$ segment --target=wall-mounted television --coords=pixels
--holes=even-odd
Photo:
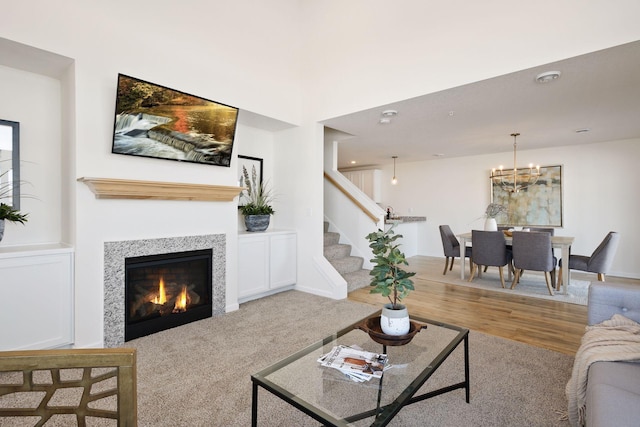
[[[122,74],[118,74],[112,153],[197,163],[229,167],[235,137],[238,114],[238,109],[233,107]]]

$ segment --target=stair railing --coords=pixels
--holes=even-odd
[[[366,207],[360,202],[349,192],[326,172],[324,172],[324,177],[334,186],[342,193],[354,204],[368,217],[376,224],[380,221],[380,217],[374,213]]]

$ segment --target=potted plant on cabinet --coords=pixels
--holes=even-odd
[[[23,224],[27,221],[27,214],[22,214],[17,210],[6,204],[0,202],[0,241],[2,240],[4,233],[5,225],[5,221],[16,222]]]
[[[247,189],[241,193],[241,199],[245,201],[244,205],[240,206],[240,211],[244,216],[246,229],[251,232],[258,231],[263,231],[268,228],[270,221],[270,215],[275,213],[271,205],[273,198],[271,191],[267,186],[267,184],[263,181],[258,182],[257,174],[254,166],[252,169],[251,180],[247,170],[243,165],[243,184]]]
[[[373,277],[370,284],[373,288],[370,293],[379,293],[390,301],[383,308],[380,323],[381,328],[384,333],[390,335],[406,335],[410,329],[410,322],[408,312],[405,305],[401,304],[402,299],[406,297],[414,287],[413,282],[410,278],[416,274],[415,272],[407,272],[400,266],[408,264],[404,253],[400,251],[399,246],[395,241],[403,235],[394,235],[393,226],[387,231],[379,230],[368,235],[369,247],[373,250],[374,258],[370,261],[375,265],[370,273]]]

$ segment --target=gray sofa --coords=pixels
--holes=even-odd
[[[586,403],[586,426],[614,426],[619,427],[640,425],[640,363],[626,362],[595,362],[589,369],[588,375]],[[616,313],[640,323],[640,286],[627,284],[612,284],[600,282],[593,282],[589,288],[588,317],[589,326],[609,319]]]

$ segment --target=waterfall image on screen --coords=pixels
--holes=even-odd
[[[112,153],[183,161],[229,167],[236,130],[238,112],[237,108],[222,104],[121,74],[118,79]]]

